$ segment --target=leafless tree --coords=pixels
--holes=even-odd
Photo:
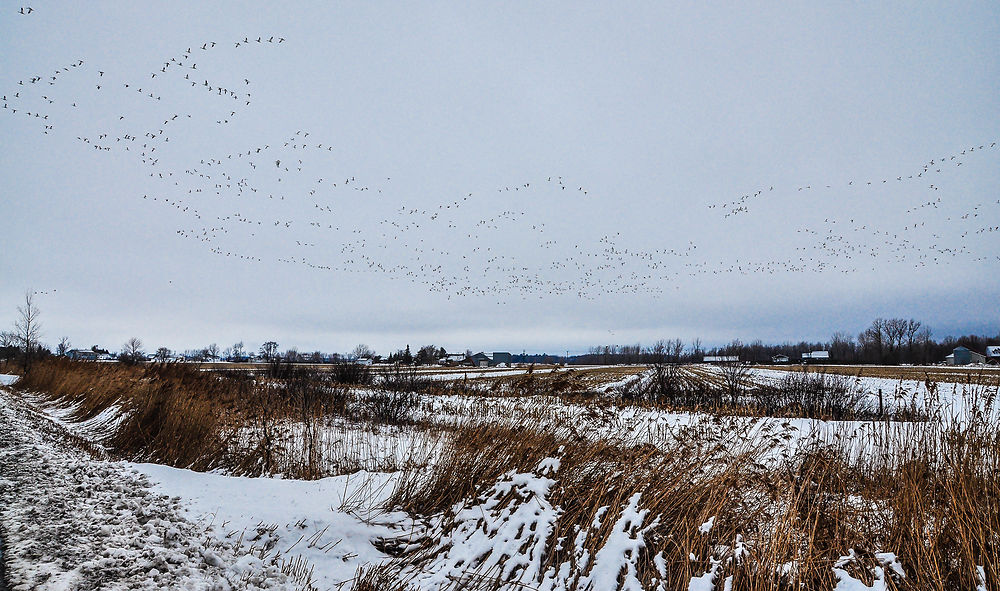
[[[885,321],[884,325],[884,329],[888,342],[890,355],[892,355],[892,361],[898,362],[897,352],[901,346],[907,331],[908,325],[907,321],[901,318],[892,318]]]
[[[145,358],[145,354],[143,350],[143,342],[138,338],[132,336],[124,345],[118,357],[120,362],[128,364],[136,364],[142,362]]]
[[[69,338],[64,336],[61,339],[57,347],[57,355],[62,356],[66,356],[70,348],[70,343]]]
[[[837,331],[832,335],[830,345],[830,354],[833,359],[845,361],[850,361],[854,347],[854,339],[849,333]]]
[[[15,357],[17,350],[17,338],[14,332],[0,331],[0,355],[2,355],[5,362]]]
[[[701,362],[703,358],[702,342],[700,338],[695,338],[692,342],[689,348],[691,360],[694,362]]]
[[[154,355],[156,360],[160,362],[166,362],[170,358],[171,354],[170,348],[163,347],[159,347]]]
[[[881,318],[876,318],[869,327],[858,335],[858,341],[863,353],[866,353],[868,360],[873,360],[878,362],[882,361],[885,354],[886,342],[885,320]]]
[[[218,359],[220,353],[218,345],[215,343],[211,343],[205,350],[208,358],[214,361]]]
[[[370,347],[365,344],[358,344],[351,353],[352,360],[356,360],[364,358],[370,358],[374,356],[374,351]]]
[[[231,349],[231,358],[238,360],[244,356],[244,344],[241,340],[240,342],[234,344]]]
[[[35,354],[41,334],[41,325],[39,321],[40,311],[34,302],[32,293],[29,289],[25,294],[24,305],[17,308],[18,316],[15,322],[15,333],[18,345],[23,353],[23,368],[25,373],[30,372],[31,363]]]
[[[268,362],[272,361],[276,356],[278,349],[278,343],[274,341],[268,341],[263,343],[259,351],[263,359]]]

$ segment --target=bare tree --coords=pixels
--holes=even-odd
[[[907,346],[907,360],[912,363],[914,360],[914,346],[916,343],[917,334],[920,330],[922,323],[912,318],[907,321],[905,331]]]
[[[41,326],[39,320],[40,309],[34,304],[32,291],[28,290],[25,294],[24,305],[17,308],[18,316],[15,322],[15,333],[18,344],[23,352],[23,368],[25,373],[30,372],[31,363],[38,345],[38,341],[41,335]]]
[[[690,352],[691,362],[701,362],[703,359],[703,355],[702,342],[700,338],[695,338],[692,342],[689,348]]]
[[[831,358],[842,361],[853,361],[854,338],[849,333],[838,331],[833,334],[829,345]]]
[[[160,362],[166,362],[170,358],[171,354],[170,348],[163,347],[159,347],[154,355],[155,359]]]
[[[231,349],[231,358],[238,361],[244,356],[244,343],[241,341],[234,344]]]
[[[0,331],[0,352],[5,362],[15,357],[18,349],[17,344],[18,341],[15,333],[6,331]]]
[[[358,344],[351,353],[352,360],[356,360],[364,358],[369,358],[374,356],[374,351],[368,346],[364,344]]]
[[[214,361],[218,359],[220,353],[218,345],[215,343],[211,343],[205,350],[208,358]]]
[[[898,363],[898,351],[900,348],[907,331],[908,324],[907,321],[901,318],[892,318],[884,321],[884,330],[889,346],[889,352],[892,357],[892,361]]]
[[[12,332],[6,331],[0,331],[0,347],[15,347],[18,341],[16,334]]]
[[[882,362],[885,354],[886,343],[885,320],[881,318],[876,318],[872,323],[870,327],[858,335],[858,342],[863,354],[867,353],[866,357],[877,362]]]
[[[267,341],[261,346],[259,351],[261,355],[265,361],[269,362],[274,359],[277,353],[278,347],[278,343],[274,341]]]
[[[70,343],[69,338],[64,336],[61,339],[57,347],[57,355],[62,356],[66,356],[70,348]]]
[[[118,358],[120,362],[128,364],[136,364],[142,362],[145,358],[145,354],[143,350],[143,344],[141,340],[135,337],[131,337],[124,345],[120,353]]]

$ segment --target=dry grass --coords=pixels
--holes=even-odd
[[[45,394],[52,402],[75,408],[70,419],[81,421],[91,419],[114,407],[120,407],[124,420],[105,442],[117,454],[126,458],[156,461],[176,466],[208,469],[218,466],[227,453],[222,427],[237,405],[242,390],[239,384],[181,366],[171,365],[130,366],[119,364],[80,363],[61,359],[50,359],[38,363],[17,384],[17,388]]]
[[[890,589],[976,589],[978,565],[984,567],[990,591],[1000,576],[1000,434],[994,398],[983,402],[984,411],[965,421],[897,424],[886,420],[846,426],[832,433],[790,445],[791,431],[767,429],[757,419],[711,416],[652,445],[633,445],[620,441],[588,441],[575,436],[571,425],[534,429],[529,423],[456,427],[441,457],[429,474],[414,473],[402,482],[392,503],[416,515],[443,515],[446,521],[438,535],[449,534],[450,507],[478,498],[506,474],[532,472],[544,458],[557,455],[561,461],[550,503],[561,510],[556,525],[544,543],[543,569],[568,568],[570,590],[590,569],[568,541],[587,529],[603,511],[613,515],[639,493],[643,510],[649,511],[643,549],[635,560],[636,576],[643,588],[687,590],[692,578],[714,571],[718,590],[727,577],[732,589],[833,589],[838,585],[834,565],[871,585],[878,568],[888,572],[882,582]],[[429,538],[423,549],[399,558],[396,566],[404,580],[446,552]],[[520,589],[524,581],[505,580],[468,564],[470,577],[454,588],[502,589]],[[587,537],[584,548],[592,558],[608,538],[614,520],[605,518],[598,533]],[[893,575],[879,552],[892,552],[900,559],[906,577]],[[716,523],[709,534],[699,533],[699,526],[712,516]]]
[[[835,589],[835,564],[871,585],[884,560],[878,552],[896,553],[906,576],[886,575],[887,589],[916,590],[976,589],[978,565],[985,569],[988,591],[1000,589],[1000,428],[996,386],[963,387],[973,412],[958,418],[935,413],[920,423],[883,420],[834,424],[822,435],[806,436],[780,421],[710,412],[692,414],[686,426],[667,429],[643,444],[621,437],[580,435],[580,416],[553,407],[581,406],[592,421],[619,420],[604,397],[595,396],[584,372],[562,371],[556,373],[502,377],[487,383],[496,396],[544,401],[530,412],[444,423],[432,419],[396,421],[394,430],[435,440],[434,459],[405,468],[390,504],[420,517],[440,516],[434,535],[387,567],[367,569],[357,575],[357,588],[404,589],[401,579],[428,566],[444,550],[435,543],[455,528],[453,506],[473,503],[508,473],[535,473],[543,459],[557,456],[560,462],[548,500],[560,513],[541,545],[542,569],[566,568],[566,589],[577,588],[594,564],[581,559],[581,550],[593,558],[613,533],[615,517],[635,498],[648,514],[641,529],[642,544],[632,559],[635,580],[645,589],[687,590],[693,578],[712,572],[716,587],[737,590]],[[323,445],[335,418],[348,428],[377,431],[377,403],[332,384],[330,378],[301,372],[278,377],[226,376],[182,366],[127,366],[51,360],[38,364],[17,388],[45,393],[54,402],[75,407],[74,419],[87,420],[116,405],[128,416],[107,441],[119,455],[200,469],[224,467],[238,473],[279,473],[312,478],[328,474],[326,465],[345,449]],[[480,588],[524,588],[489,573],[475,582]],[[427,391],[461,394],[480,390],[433,382]],[[682,380],[717,380],[692,369]],[[706,534],[698,528],[713,516],[715,525]],[[581,531],[590,532],[577,548],[573,542]],[[512,494],[503,503],[521,502]]]

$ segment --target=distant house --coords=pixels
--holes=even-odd
[[[772,363],[779,364],[784,364],[789,363],[790,359],[787,355],[780,354],[772,356]]]
[[[66,357],[73,360],[95,361],[98,360],[98,352],[91,350],[84,350],[74,349],[66,352]]]
[[[986,346],[986,356],[988,362],[996,363],[1000,363],[1000,346]]]
[[[466,354],[447,354],[446,356],[438,360],[439,365],[448,366],[453,366],[458,365],[462,363],[466,360]]]
[[[803,363],[806,363],[820,361],[828,361],[830,357],[829,351],[813,351],[811,352],[803,353],[801,357]]]
[[[952,354],[948,355],[945,360],[947,365],[958,365],[981,364],[986,362],[987,356],[971,350],[963,346],[959,346],[954,349]]]
[[[704,356],[703,361],[705,363],[731,363],[740,361],[739,356],[735,355],[728,356]]]

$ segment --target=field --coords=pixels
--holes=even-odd
[[[391,369],[373,372],[275,365],[264,371],[200,371],[190,367],[47,362],[17,380],[0,398],[8,422],[38,435],[0,434],[0,450],[16,438],[49,466],[66,466],[66,481],[95,469],[134,483],[126,492],[180,500],[160,507],[147,550],[131,554],[153,566],[127,572],[129,587],[190,585],[199,571],[234,588],[349,589],[653,589],[662,590],[797,589],[998,589],[1000,563],[1000,430],[997,373],[936,368],[749,368],[745,366],[528,367],[488,371]],[[71,512],[26,533],[9,525],[26,514],[41,477],[10,467],[0,452],[0,491],[13,500],[0,514],[12,589],[110,580],[125,568],[112,550],[106,567],[31,563],[45,530],[64,531],[79,517]],[[85,482],[68,488],[93,515],[95,499]],[[115,525],[101,543],[127,547],[127,530]],[[63,537],[64,547],[94,545],[93,534],[71,543]]]
[[[763,368],[784,371],[816,372],[854,377],[869,377],[893,380],[903,380],[930,381],[938,383],[995,385],[1000,379],[1000,366],[960,367],[938,366],[894,366],[850,365],[818,365],[798,366],[781,365],[777,366],[762,366]]]

